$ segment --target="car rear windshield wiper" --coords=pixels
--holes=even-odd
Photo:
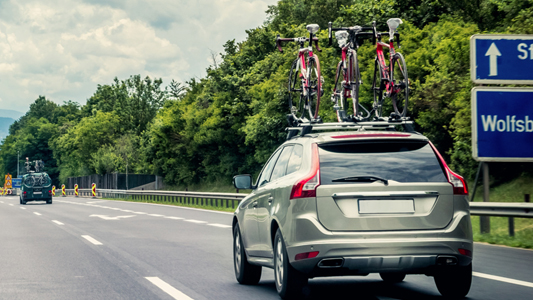
[[[388,185],[388,180],[380,177],[374,176],[354,176],[350,177],[346,177],[334,179],[333,178],[332,182],[368,182],[381,181],[386,185]]]

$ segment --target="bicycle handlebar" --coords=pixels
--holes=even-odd
[[[331,47],[332,43],[332,32],[335,31],[345,30],[346,31],[358,31],[354,34],[356,34],[356,36],[372,36],[375,34],[372,32],[360,32],[363,31],[373,31],[373,27],[363,27],[359,26],[347,27],[343,27],[333,28],[332,26],[332,22],[328,22],[328,32],[329,44]]]
[[[282,50],[281,43],[284,42],[308,42],[309,40],[309,38],[280,38],[280,36],[278,33],[276,40],[276,45],[278,49],[282,54],[283,52],[283,48]],[[315,48],[316,48],[318,52],[322,52],[322,51],[319,47],[318,43],[319,39],[315,37],[311,40],[315,42]]]

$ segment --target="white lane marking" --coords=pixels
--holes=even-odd
[[[5,203],[2,201],[0,201],[0,203]]]
[[[103,244],[95,239],[88,235],[83,235],[81,236],[90,242],[95,245],[103,245]]]
[[[133,213],[143,215],[148,213],[142,212],[133,212]]]
[[[471,273],[475,276],[488,279],[504,282],[527,287],[533,288],[533,283],[524,281],[507,278],[493,275],[476,272]]]
[[[27,208],[23,207],[19,207],[24,210]]]
[[[41,214],[37,212],[34,212],[34,214],[40,216]]]
[[[58,225],[65,225],[63,223],[56,220],[52,220],[52,222],[56,223]]]
[[[169,216],[171,217],[166,217],[164,218],[176,220],[181,220],[185,218],[177,217]]]
[[[89,204],[97,203],[106,202],[105,200],[99,200],[101,201],[96,201],[86,202]]]
[[[193,299],[189,297],[183,293],[162,280],[158,277],[144,277],[165,292],[172,297],[177,300],[191,300]]]
[[[105,220],[117,220],[127,218],[134,217],[134,215],[122,216],[110,217],[106,215],[97,215],[94,214],[89,216],[90,217],[98,217]]]
[[[13,204],[9,204],[11,206],[15,206]]]
[[[157,214],[148,214],[148,216],[161,217],[163,217],[163,215]]]
[[[123,210],[121,211],[126,212],[132,213],[135,211],[129,210]]]
[[[202,223],[208,223],[205,221],[203,221],[191,219],[187,219],[183,221],[189,222],[201,224]]]
[[[207,224],[207,225],[216,227],[225,228],[230,228],[233,226],[221,224]]]

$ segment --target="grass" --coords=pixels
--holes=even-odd
[[[515,236],[511,237],[508,232],[508,217],[490,217],[490,234],[481,234],[479,216],[471,216],[475,241],[517,247],[528,248],[533,249],[533,218],[514,218]],[[490,189],[489,198],[491,202],[524,202],[524,194],[533,195],[533,177],[521,176],[509,182]],[[475,201],[483,201],[483,186],[479,186],[476,192]],[[470,184],[471,192],[473,192],[473,186]]]

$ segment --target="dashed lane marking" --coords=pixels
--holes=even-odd
[[[183,221],[190,222],[199,224],[208,223],[205,221],[203,221],[191,219],[187,219]]]
[[[37,212],[34,212],[34,214],[40,216],[41,214]]]
[[[52,222],[56,223],[58,225],[63,225],[65,224],[56,220],[52,220]]]
[[[19,207],[24,210],[27,208],[23,207]]]
[[[493,275],[476,272],[471,273],[475,276],[488,279],[504,282],[527,287],[533,288],[533,283],[509,278]]]
[[[11,206],[15,206],[13,204],[9,204]]]
[[[157,277],[144,277],[148,280],[153,284],[172,297],[177,300],[191,300],[193,299],[189,297],[180,291],[170,285],[164,281]]]
[[[103,244],[95,239],[88,235],[82,235],[83,238],[95,245],[103,245]]]
[[[233,226],[221,224],[208,224],[206,225],[211,226],[223,228],[230,228]]]
[[[148,216],[159,217],[163,217],[163,215],[157,214],[147,214]]]
[[[164,217],[168,219],[178,220],[182,220],[185,218],[177,217],[169,216],[171,217]]]
[[[142,212],[133,212],[133,213],[141,215],[147,214],[148,213]]]

